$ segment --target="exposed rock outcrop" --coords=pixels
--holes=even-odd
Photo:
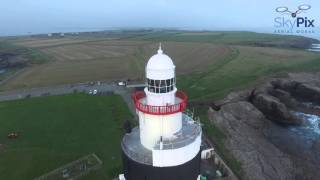
[[[288,92],[294,97],[303,100],[316,103],[320,103],[320,85],[319,87],[320,79],[320,74],[316,74],[313,76],[308,75],[307,78],[303,79],[300,77],[296,79],[292,79],[298,75],[295,75],[291,74],[292,78],[286,79],[279,79],[271,82],[275,89],[280,89]],[[318,80],[316,79],[319,78]]]
[[[294,178],[293,165],[289,157],[278,149],[264,137],[263,130],[270,123],[259,110],[258,110],[251,104],[247,102],[242,101],[223,105],[220,111],[215,111],[211,109],[209,112],[211,119],[219,128],[223,129],[228,137],[225,145],[238,160],[242,162],[242,167],[245,173],[245,177],[242,179],[253,180],[290,180]]]
[[[309,114],[320,115],[320,73],[300,73],[298,74],[290,74],[285,78],[275,78],[256,88],[240,92],[234,92],[230,94],[224,99],[213,103],[220,108],[209,109],[209,117],[211,122],[223,130],[227,137],[225,143],[226,148],[231,152],[231,154],[241,162],[244,173],[243,179],[250,180],[315,180],[320,177],[320,139],[311,137],[309,134],[298,133],[288,128],[303,126],[307,123],[303,118],[294,113],[295,111]],[[287,126],[279,126],[279,124],[285,125]]]
[[[299,124],[301,123],[298,118],[297,118],[292,114],[291,113],[284,104],[280,102],[277,98],[267,94],[257,94],[259,95],[255,95],[252,101],[255,107],[265,114],[268,119],[284,124]]]

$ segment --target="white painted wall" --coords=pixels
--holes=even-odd
[[[147,88],[144,89],[144,90],[146,94],[146,102],[148,105],[161,106],[171,105],[175,104],[175,94],[177,91],[177,89],[175,87],[173,91],[166,93],[155,93],[149,92]]]
[[[195,141],[188,145],[184,147],[176,149],[164,150],[152,150],[153,162],[153,166],[160,167],[164,167],[175,166],[183,164],[191,160],[197,155],[200,150],[201,140],[201,133],[195,140]]]
[[[159,141],[161,136],[163,136],[163,138],[168,138],[172,137],[174,133],[178,132],[182,127],[182,114],[181,112],[170,115],[161,115],[161,116],[145,114],[139,111],[138,113],[139,117],[140,138],[141,142],[142,145],[151,150],[157,142],[158,141]]]
[[[175,68],[167,69],[158,69],[160,70],[150,69],[146,68],[146,76],[148,79],[159,80],[163,80],[170,79],[175,77]]]

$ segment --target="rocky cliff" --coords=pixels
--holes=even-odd
[[[307,123],[306,120],[298,116],[296,112],[302,112],[310,114],[318,114],[320,109],[314,108],[317,104],[320,104],[320,73],[300,73],[298,74],[290,74],[285,78],[275,78],[258,87],[241,92],[232,93],[222,101],[214,102],[214,108],[210,108],[209,115],[211,122],[224,131],[227,137],[225,144],[226,148],[242,163],[242,168],[244,172],[242,179],[255,180],[288,180],[319,179],[320,175],[320,136],[315,135],[310,137],[298,129]],[[296,128],[297,126],[297,131],[290,130]]]

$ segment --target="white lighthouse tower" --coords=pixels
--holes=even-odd
[[[139,127],[134,128],[131,132],[126,134],[123,139],[122,143],[124,174],[126,180],[196,180],[200,172],[200,157],[201,135],[202,133],[200,124],[184,113],[187,105],[187,98],[186,94],[176,89],[175,66],[170,57],[163,53],[160,45],[158,52],[150,58],[146,66],[146,76],[147,86],[143,91],[134,93],[132,97],[136,108],[136,112],[139,118]]]

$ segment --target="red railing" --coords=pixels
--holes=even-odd
[[[157,115],[166,115],[173,114],[178,112],[182,112],[186,109],[187,103],[187,96],[184,92],[180,91],[177,91],[176,93],[176,97],[180,99],[180,102],[177,104],[170,105],[164,106],[158,106],[148,105],[141,103],[141,99],[145,98],[146,96],[144,92],[142,91],[137,91],[132,95],[132,99],[134,100],[135,107],[140,111],[148,114]]]

